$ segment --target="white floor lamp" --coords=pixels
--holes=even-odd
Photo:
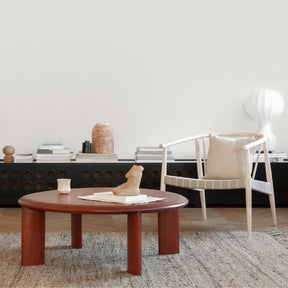
[[[258,132],[266,136],[267,144],[269,151],[273,151],[275,149],[276,141],[276,137],[273,133],[271,129],[271,120],[283,113],[285,104],[282,95],[278,92],[274,90],[270,89],[257,89],[252,92],[247,98],[245,104],[246,110],[249,116],[258,123],[259,130]]]

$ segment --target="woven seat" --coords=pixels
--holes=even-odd
[[[196,187],[199,189],[207,189],[211,190],[216,189],[220,190],[229,189],[236,189],[245,188],[245,179],[229,179],[225,180],[205,179],[196,179],[183,177],[171,176],[165,176],[165,184],[172,186],[174,186],[189,189],[193,189]]]
[[[218,135],[208,134],[203,134],[189,137],[160,145],[163,150],[163,156],[161,176],[161,190],[166,192],[166,185],[179,187],[199,191],[200,195],[203,218],[206,220],[207,216],[205,200],[205,189],[213,190],[236,189],[245,189],[247,222],[247,228],[248,236],[251,236],[252,228],[252,190],[254,190],[269,195],[270,206],[272,214],[273,224],[277,226],[275,203],[272,176],[265,137],[263,135],[254,133],[231,133]],[[198,178],[192,178],[167,175],[167,151],[170,147],[181,144],[186,142],[194,142],[197,162],[197,170]],[[255,177],[258,166],[260,155],[264,157],[266,177],[266,181],[258,180]],[[256,150],[258,151],[253,170],[252,160]]]

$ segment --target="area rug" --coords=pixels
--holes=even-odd
[[[127,273],[127,236],[123,233],[83,233],[83,249],[72,249],[70,245],[70,235],[66,233],[47,233],[46,238],[46,265],[21,267],[21,235],[14,233],[0,234],[0,287],[39,287],[43,288],[48,287],[133,287],[137,288],[144,287],[198,287],[202,288],[217,287],[270,287],[288,287],[288,262],[287,237],[276,230],[269,233],[253,232],[252,237],[248,238],[246,232],[180,232],[180,253],[173,255],[158,255],[157,233],[143,233],[142,242],[142,276],[137,276]]]

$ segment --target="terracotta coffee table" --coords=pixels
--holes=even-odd
[[[78,196],[91,195],[97,192],[111,191],[111,188],[79,188],[71,190],[70,194],[59,194],[57,190],[29,194],[24,196],[19,199],[19,203],[22,207],[22,265],[34,265],[45,264],[45,211],[71,213],[71,240],[73,248],[82,248],[82,214],[127,214],[128,254],[128,272],[137,275],[141,275],[141,267],[142,261],[141,244],[142,240],[141,231],[141,213],[158,213],[158,242],[159,254],[172,254],[179,253],[179,208],[186,206],[189,202],[186,198],[178,194],[156,190],[146,189],[140,189],[140,193],[155,197],[165,198],[164,200],[145,204],[135,204],[129,205],[114,203],[84,200],[77,197]]]

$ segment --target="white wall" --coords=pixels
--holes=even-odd
[[[287,105],[288,77],[288,40],[287,36],[288,18],[288,0],[216,0],[162,0],[106,0],[52,0],[48,1],[30,0],[0,0],[0,94],[2,107],[0,117],[0,149],[7,145],[13,145],[18,153],[35,152],[42,142],[61,141],[75,152],[81,149],[81,143],[91,138],[92,127],[98,122],[109,122],[115,131],[115,150],[119,158],[133,158],[137,145],[152,145],[201,132],[257,131],[257,124],[247,116],[244,107],[245,98],[254,88],[269,88],[280,91]],[[286,132],[288,114],[286,108],[283,114],[273,121],[273,132],[278,137],[277,148],[288,153],[288,136]],[[176,151],[176,157],[186,157],[186,151]]]

